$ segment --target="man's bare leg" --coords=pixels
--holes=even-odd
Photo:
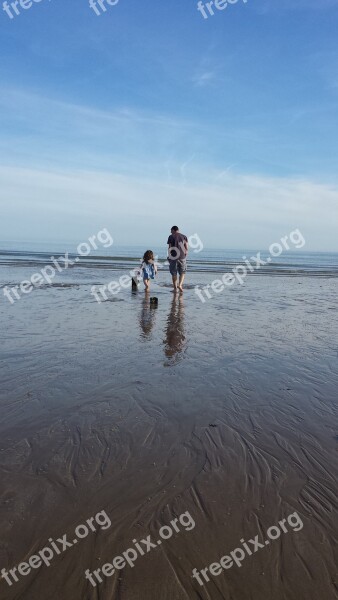
[[[179,283],[178,288],[182,293],[183,291],[183,286],[185,275],[186,274],[182,273],[179,278]]]
[[[173,287],[173,292],[176,293],[178,288],[177,283],[177,275],[173,275],[172,277]]]

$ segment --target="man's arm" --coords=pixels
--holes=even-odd
[[[171,258],[170,257],[170,249],[172,246],[170,240],[170,236],[167,241],[168,248],[167,251],[167,259]]]

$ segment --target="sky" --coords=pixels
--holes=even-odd
[[[197,232],[206,247],[264,249],[298,227],[302,231],[308,251],[338,251],[338,0],[240,0],[210,14],[204,5],[205,19],[195,0],[119,0],[112,6],[105,0],[106,13],[96,4],[98,16],[87,0],[35,0],[30,7],[4,10],[0,2],[0,241],[82,242],[106,226],[117,245],[165,245],[171,225],[177,224],[187,236]]]

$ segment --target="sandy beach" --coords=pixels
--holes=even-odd
[[[99,304],[91,297],[87,283],[53,284],[8,307],[1,303],[1,322],[5,343],[1,351],[1,529],[0,568],[12,569],[65,534],[73,542],[75,527],[104,510],[112,524],[104,529],[99,527],[45,564],[9,584],[1,580],[1,597],[10,600],[70,600],[199,599],[250,600],[333,600],[337,598],[337,406],[338,358],[337,279],[310,277],[254,277],[203,304],[194,293],[193,285],[206,283],[211,276],[201,273],[191,275],[183,297],[171,295],[166,274],[161,272],[156,292],[160,306],[153,310],[141,291],[136,295],[127,290],[115,298]],[[267,529],[296,511],[304,526],[298,531],[292,529],[241,562],[200,585],[192,575],[194,569],[201,571],[256,535],[264,541]],[[160,528],[188,511],[196,525],[192,530],[182,529],[137,560],[133,568],[128,564],[94,587],[84,574],[102,567],[143,537],[157,540]]]

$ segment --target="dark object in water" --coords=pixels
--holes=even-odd
[[[151,297],[150,300],[150,304],[154,306],[158,306],[158,298],[156,297]]]
[[[209,424],[209,427],[213,427],[213,428],[218,426],[215,424]]]
[[[137,279],[136,277],[132,277],[132,291],[137,291],[138,289],[138,284]]]

